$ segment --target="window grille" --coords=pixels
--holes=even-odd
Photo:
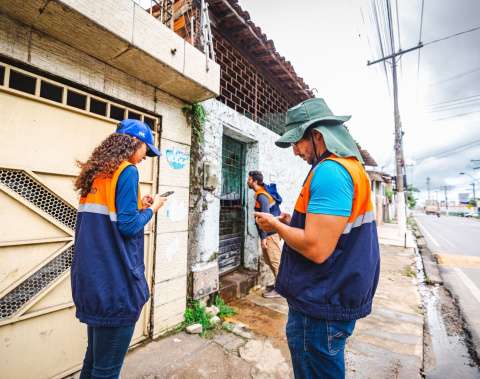
[[[74,231],[76,222],[76,210],[66,204],[44,188],[24,172],[19,170],[0,169],[0,182],[21,196],[28,201],[54,218],[70,229]],[[70,268],[73,256],[73,245],[38,270],[6,295],[0,299],[0,320],[4,319],[9,317],[17,311],[27,302],[31,299],[68,269]]]
[[[75,230],[76,218],[76,210],[63,202],[31,178],[24,172],[19,170],[14,170],[0,169],[0,182],[54,218],[72,230]]]

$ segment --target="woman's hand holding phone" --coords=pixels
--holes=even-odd
[[[165,201],[167,200],[167,196],[169,196],[175,192],[173,191],[169,191],[160,195],[158,194],[153,197],[151,202],[150,209],[155,213],[163,206]]]

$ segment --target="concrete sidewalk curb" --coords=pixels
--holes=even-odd
[[[437,259],[430,251],[426,246],[426,243],[420,230],[418,226],[413,226],[412,229],[413,229],[414,239],[421,257],[423,265],[426,281],[430,284],[436,284],[443,285],[443,281],[441,277]]]

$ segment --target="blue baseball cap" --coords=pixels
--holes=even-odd
[[[141,140],[146,143],[149,149],[145,154],[150,157],[161,156],[161,152],[154,146],[153,135],[151,130],[146,123],[139,120],[133,119],[126,119],[118,123],[116,133],[122,133],[130,135],[135,137]]]

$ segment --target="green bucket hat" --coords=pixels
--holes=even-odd
[[[290,147],[292,143],[298,142],[303,136],[307,128],[312,126],[323,135],[327,148],[331,152],[340,157],[347,157],[354,156],[362,163],[364,163],[359,152],[355,142],[344,126],[343,123],[349,120],[352,116],[335,116],[329,108],[324,100],[320,98],[306,100],[287,110],[285,131],[284,135],[274,143],[279,147],[284,148]]]

